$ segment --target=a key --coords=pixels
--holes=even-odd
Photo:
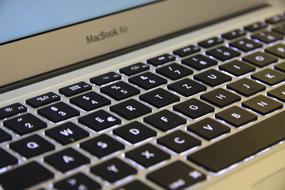
[[[285,72],[285,62],[283,62],[279,64],[274,66],[274,68],[280,71]]]
[[[208,68],[212,66],[217,65],[217,61],[204,55],[200,54],[193,56],[182,60],[181,62],[186,65],[197,70],[200,70]]]
[[[156,68],[156,72],[170,79],[175,80],[182,78],[189,75],[193,73],[193,71],[185,67],[180,64],[174,63],[173,63],[166,66],[161,67],[157,69]]]
[[[232,125],[235,127],[239,127],[247,124],[253,121],[257,120],[257,116],[239,107],[235,106],[232,107],[227,109],[220,112],[216,114],[216,118],[223,120]]]
[[[222,34],[222,37],[228,40],[232,40],[243,36],[247,33],[242,29],[237,29],[233,30],[229,32]]]
[[[26,103],[34,108],[36,108],[47,105],[51,103],[53,103],[60,100],[61,99],[60,96],[52,92],[48,92],[48,93],[43,94],[39,96],[37,96],[33,98],[26,100]]]
[[[89,133],[87,132],[83,129],[75,124],[71,122],[66,122],[68,123],[65,123],[56,127],[54,127],[46,131],[45,132],[46,135],[51,138],[55,140],[61,144],[64,145],[72,143],[87,137],[89,136]]]
[[[265,28],[267,27],[267,24],[264,22],[259,21],[261,22],[256,22],[252,24],[250,24],[244,27],[244,29],[250,32],[254,32]]]
[[[130,99],[123,102],[122,102],[110,107],[110,110],[123,117],[129,120],[134,119],[146,114],[150,113],[152,110],[151,108],[143,104],[138,101],[133,99]]]
[[[141,63],[138,63],[128,66],[125,67],[120,69],[120,71],[119,69],[120,73],[122,73],[128,76],[132,76],[136,74],[140,73],[144,71],[149,70],[149,66],[147,64]]]
[[[249,39],[245,38],[241,38],[243,39],[240,39],[230,43],[228,44],[232,47],[234,47],[244,52],[247,52],[255,50],[262,47],[262,44],[254,41],[254,40]]]
[[[277,99],[281,101],[285,102],[285,85],[283,85],[279,87],[272,90],[267,93],[268,95]]]
[[[201,141],[183,131],[179,130],[177,130],[158,139],[157,142],[162,145],[177,153],[181,153],[186,151],[197,146],[201,145]]]
[[[283,36],[275,32],[271,31],[263,31],[252,35],[251,37],[255,39],[259,40],[267,44],[275,42],[283,39]]]
[[[27,111],[27,108],[21,104],[19,103],[16,103],[0,108],[0,119],[2,119],[14,116],[20,113],[23,113]]]
[[[269,53],[280,58],[285,58],[285,45],[281,43],[277,44],[268,48],[265,49],[265,52]]]
[[[123,150],[125,146],[124,145],[113,138],[105,134],[103,134],[96,137],[86,141],[80,144],[80,147],[99,158],[101,158],[111,154],[117,151],[122,150]]]
[[[129,82],[130,82],[146,90],[162,85],[167,83],[167,80],[157,75],[150,72],[147,72],[133,77],[131,78],[129,78]]]
[[[252,110],[260,114],[265,115],[282,108],[283,106],[282,104],[272,99],[262,95],[259,95],[246,101],[242,103],[242,107],[243,106]]]
[[[4,130],[0,129],[0,143],[3,142],[8,141],[12,139],[12,136],[6,132]]]
[[[247,78],[244,78],[227,85],[227,88],[235,91],[244,96],[248,96],[246,97],[253,95],[266,89],[266,87],[265,86]]]
[[[159,88],[144,94],[138,97],[142,100],[148,103],[157,108],[161,108],[165,106],[169,105],[175,102],[177,102],[181,99],[179,97],[173,94],[172,93],[161,88]]]
[[[163,110],[161,111],[151,115],[144,118],[144,122],[145,122],[162,131],[167,131],[171,129],[175,128],[186,123],[186,120],[183,118],[167,110]]]
[[[221,47],[216,48],[206,51],[206,54],[212,56],[221,61],[226,61],[233,58],[240,56],[241,53],[237,51],[230,48],[223,46],[219,46]]]
[[[188,188],[188,187],[206,179],[206,177],[204,174],[188,165],[182,161],[178,160],[167,165],[147,175],[148,180],[149,179],[163,188],[169,190],[182,190]]]
[[[195,79],[204,83],[212,87],[216,86],[221,84],[232,80],[233,79],[229,76],[223,73],[216,70],[211,69],[204,72],[200,73],[196,75],[194,75],[194,79]]]
[[[248,73],[251,72],[255,71],[255,67],[248,64],[242,61],[238,60],[234,60],[220,66],[219,65],[219,69],[220,69],[229,73],[236,76],[240,76]]]
[[[194,45],[190,45],[185,47],[184,47],[180,49],[173,51],[174,54],[179,56],[180,57],[185,57],[191,55],[200,51],[201,50],[200,47]]]
[[[80,153],[74,149],[72,148],[67,148],[65,149],[64,149],[51,155],[45,157],[44,160],[46,162],[50,165],[54,167],[56,169],[62,172],[66,172],[79,167],[86,164],[90,163],[90,160],[85,156]]]
[[[222,135],[230,132],[230,128],[217,121],[213,119],[209,118],[206,118],[188,126],[187,129],[188,130],[202,137],[207,140],[211,140],[218,137]]]
[[[175,61],[176,57],[175,59],[175,56],[168,54],[164,54],[159,56],[158,56],[147,60],[147,63],[152,64],[150,65],[157,66],[162,65],[169,62],[174,61]]]
[[[118,74],[114,72],[110,72],[103,74],[90,79],[90,82],[99,86],[100,86],[116,81],[121,79],[122,78],[121,75]]]
[[[125,153],[125,156],[130,159],[138,163],[144,167],[146,167],[146,168],[154,165],[166,160],[170,159],[170,155],[157,147],[153,145],[148,143]]]
[[[263,67],[278,61],[278,59],[276,57],[272,56],[269,54],[261,52],[257,52],[253,53],[242,58],[245,61],[259,67]]]
[[[64,87],[60,89],[59,90],[60,93],[68,97],[72,96],[88,91],[92,89],[92,86],[88,84],[85,82],[78,82],[78,83],[70,85],[66,87]]]
[[[138,180],[133,180],[135,181],[132,181],[120,187],[115,189],[116,190],[155,190],[144,183]]]
[[[92,173],[99,176],[105,180],[110,182],[113,183],[117,181],[127,177],[133,175],[137,173],[137,170],[123,161],[115,157],[115,158],[110,159],[99,164],[94,166],[90,169]]]
[[[275,15],[271,17],[266,19],[266,21],[265,19],[266,23],[271,24],[275,24],[285,21],[285,19],[284,15],[280,14],[279,15]]]
[[[135,122],[132,122],[119,128],[113,130],[113,134],[114,134],[129,142],[133,144],[140,142],[155,136],[157,135],[157,132],[141,123],[137,121],[133,121]]]
[[[273,86],[271,85],[275,85],[285,80],[285,75],[282,73],[278,71],[268,68],[251,75],[252,78],[260,81],[264,83]]]
[[[0,161],[0,169],[5,168],[5,167],[14,165],[18,163],[18,162],[17,158],[16,158],[9,153],[4,150],[1,147],[0,150],[0,156],[1,154]],[[1,181],[0,179],[0,183],[1,185]],[[1,180],[1,176],[0,178]]]
[[[205,48],[210,48],[218,45],[224,42],[225,41],[221,38],[217,37],[214,37],[210,38],[206,40],[198,42],[198,45]]]

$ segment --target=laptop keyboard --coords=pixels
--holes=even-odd
[[[285,112],[281,110],[285,101],[285,63],[282,62],[285,57],[285,46],[282,41],[285,34],[285,15],[277,15],[263,21],[254,23],[238,29],[181,48],[126,67],[97,76],[35,97],[0,108],[0,118],[4,127],[0,130],[0,143],[7,146],[0,147],[0,184],[5,189],[14,190],[34,187],[46,189],[74,189],[78,190],[93,189],[144,189],[149,190],[159,188],[173,190],[180,190],[210,179],[213,173],[227,171],[232,166],[285,139],[285,129],[279,123],[285,122]],[[24,179],[13,180],[19,176],[25,176]],[[67,175],[59,178],[58,173]]]

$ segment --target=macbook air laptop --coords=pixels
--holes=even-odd
[[[36,190],[94,190],[98,189],[135,190],[174,190],[189,189],[206,190],[239,189],[254,190],[285,189],[285,151],[283,142],[285,138],[285,113],[284,109],[285,95],[285,42],[285,2],[281,0],[167,0],[116,0],[102,1],[96,0],[28,1],[1,0],[0,5],[0,88],[0,189],[7,190],[31,189]]]

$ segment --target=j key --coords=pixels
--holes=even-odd
[[[118,118],[114,116],[103,110],[99,110],[99,111],[94,112],[78,119],[78,120],[80,123],[85,125],[93,130],[97,132],[112,127],[116,125],[121,124],[121,120]]]
[[[253,121],[257,120],[257,116],[239,107],[235,106],[234,106],[230,108],[220,112],[216,114],[216,118],[223,120],[232,125],[236,127],[239,127],[247,124]]]
[[[241,53],[230,48],[224,46],[220,46],[222,47],[215,48],[207,51],[206,54],[214,57],[219,60],[224,61],[226,61],[235,57],[240,56]]]
[[[217,64],[217,61],[206,56],[201,54],[199,54],[194,56],[193,56],[182,60],[182,64],[184,64],[188,66],[197,70],[200,70],[205,69],[209,67],[213,66]]]
[[[227,85],[227,88],[235,91],[242,95],[247,96],[247,97],[257,93],[266,89],[267,88],[263,85],[251,80],[247,78],[244,78]]]
[[[250,39],[244,38],[242,39],[240,39],[236,41],[230,43],[229,45],[232,47],[234,47],[238,49],[244,51],[242,52],[247,52],[255,50],[262,47],[262,44],[254,41]]]
[[[179,130],[174,132],[173,132],[158,139],[157,142],[162,145],[165,146],[173,151],[177,153],[181,153],[186,151],[194,147],[201,145],[201,141],[193,137],[185,132]]]
[[[33,135],[28,137],[12,143],[10,144],[10,148],[19,153],[27,158],[31,158],[32,157],[37,156],[44,153],[52,150],[55,149],[55,146],[43,138],[38,135]]]
[[[274,66],[274,68],[283,72],[285,72],[285,62],[283,62],[279,64]]]
[[[235,29],[235,30],[222,34],[222,37],[228,40],[232,40],[240,37],[245,35],[247,33],[242,29]]]
[[[34,108],[37,108],[60,100],[60,96],[52,92],[47,92],[49,93],[43,94],[41,95],[27,100],[26,103]]]
[[[230,131],[229,127],[227,127],[219,122],[213,119],[209,118],[206,118],[191,125],[187,127],[188,130],[202,137],[207,140],[211,140],[229,132],[231,132]]]
[[[284,125],[279,124],[285,122],[285,113],[284,111],[280,113],[260,122],[249,127],[224,139],[213,144],[190,155],[189,155],[188,159],[198,164],[211,171],[216,172],[220,171],[253,155],[281,141],[285,139],[285,130]],[[165,175],[163,177],[165,180]]]
[[[194,75],[194,79],[198,80],[212,87],[216,86],[221,84],[232,80],[233,79],[229,76],[223,73],[216,70],[211,69],[196,75]]]
[[[176,80],[189,75],[193,73],[193,71],[185,67],[180,64],[174,63],[173,63],[166,66],[161,67],[157,69],[156,68],[156,72],[170,79],[175,80]]]
[[[33,186],[41,183],[50,179],[54,178],[54,174],[41,165],[37,162],[34,161],[19,167],[13,170],[11,170],[5,173],[0,175],[0,184],[3,189],[16,190],[21,190],[26,189]],[[16,178],[16,182],[15,184],[15,180]]]
[[[91,91],[73,98],[70,99],[70,102],[75,105],[86,111],[90,111],[96,109],[97,109],[106,105],[112,104],[110,100],[95,92]]]
[[[8,141],[12,139],[12,136],[8,134],[8,133],[1,129],[0,130],[0,143],[3,142]]]
[[[61,151],[48,156],[44,158],[44,161],[51,165],[52,166],[56,169],[62,172],[66,172],[79,167],[86,164],[90,163],[90,160],[86,157],[72,148],[67,148],[63,150],[61,150]]]
[[[129,82],[130,82],[137,85],[138,86],[146,90],[162,85],[167,83],[167,80],[154,74],[150,72],[146,72],[146,73],[141,74],[137,76],[130,78],[129,77]]]
[[[170,159],[170,155],[163,151],[157,147],[151,144],[145,144],[126,153],[125,156],[128,158],[133,160],[146,168],[154,165],[166,160]]]
[[[167,86],[167,88],[186,97],[188,97],[207,90],[206,86],[203,85],[195,81],[191,80],[187,78],[171,84]]]
[[[272,43],[283,39],[283,36],[275,32],[271,31],[263,31],[258,33],[257,33],[251,36],[252,38],[257,39],[263,42],[269,44],[267,43]]]
[[[64,145],[72,143],[89,136],[89,133],[82,129],[82,128],[71,122],[68,122],[56,127],[54,127],[46,131],[45,132],[46,135],[55,140],[61,144]]]
[[[144,118],[144,122],[145,122],[162,131],[167,131],[171,129],[175,128],[186,123],[186,120],[183,118],[167,110],[163,110],[159,112]]]
[[[133,99],[128,99],[130,100],[125,101],[110,107],[110,110],[123,117],[129,120],[134,119],[151,112],[152,111],[151,108]]]
[[[73,190],[97,190],[101,189],[101,185],[86,175],[82,173],[78,173],[74,175],[73,175],[58,182],[54,184],[54,188],[55,188],[58,190],[68,190],[66,189]]]
[[[181,99],[179,97],[161,88],[159,88],[152,91],[142,95],[139,98],[144,101],[148,103],[157,108],[161,108],[170,104],[175,103],[173,102],[177,102]]]
[[[173,51],[174,54],[179,56],[180,57],[185,57],[191,55],[200,51],[201,50],[200,47],[194,45],[190,45],[188,46],[187,46],[183,48]]]
[[[280,43],[278,44],[277,44],[266,49],[265,50],[266,52],[274,55],[281,58],[285,58],[285,45]]]
[[[8,166],[14,165],[18,163],[18,160],[13,156],[12,155],[1,148],[0,149],[0,156],[1,154],[0,161],[0,169],[1,169]]]
[[[273,31],[283,35],[285,35],[285,24],[283,24],[273,27],[272,31],[273,29]]]
[[[152,65],[157,66],[173,61],[175,61],[176,57],[175,59],[175,56],[168,54],[164,54],[159,56],[146,60],[148,61],[146,62]]]
[[[137,173],[137,170],[123,161],[117,158],[113,158],[109,160],[108,160],[97,165],[92,167],[91,170],[91,172],[99,176],[105,180],[110,182],[113,183],[124,178]]]
[[[277,99],[281,101],[285,102],[285,85],[283,85],[279,87],[272,90],[267,93],[268,95]]]
[[[181,190],[185,189],[190,186],[195,184],[206,179],[205,175],[179,160],[178,160],[151,173],[147,175],[147,178],[159,185],[163,188],[169,190]],[[164,175],[167,174],[169,175]]]
[[[260,52],[256,52],[254,53],[249,55],[242,58],[243,60],[259,67],[263,67],[278,61],[278,59],[277,58],[270,55],[266,53]]]
[[[120,100],[125,99],[132,96],[139,94],[141,92],[138,89],[124,82],[121,81],[104,87],[100,89],[100,91],[117,100]]]
[[[201,94],[201,99],[202,99],[216,106],[221,108],[229,105],[233,103],[241,100],[241,97],[231,92],[221,88],[216,88],[218,89],[215,89],[202,95]]]
[[[114,72],[110,72],[108,73],[103,74],[99,76],[97,76],[95,77],[90,79],[90,82],[99,86],[101,86],[109,83],[112,82],[119,80],[122,78],[120,75]]]
[[[119,128],[113,130],[113,134],[114,134],[129,142],[133,144],[143,141],[149,138],[153,137],[157,135],[156,131],[153,130],[143,124],[136,121],[133,122]]]
[[[214,37],[210,38],[206,40],[199,42],[198,41],[198,45],[203,47],[206,48],[210,48],[218,45],[224,42],[225,41],[221,38],[217,37]]]
[[[27,113],[27,114],[16,117],[9,120],[5,120],[7,121],[3,122],[4,126],[11,130],[20,135],[24,135],[47,127],[47,124],[30,113]]]
[[[255,67],[252,66],[246,63],[239,60],[234,60],[232,61],[227,63],[220,66],[219,65],[219,69],[223,70],[231,74],[236,76],[240,76],[248,73],[251,72],[255,71]]]
[[[119,71],[124,74],[128,76],[130,76],[140,73],[144,71],[149,70],[149,66],[143,63],[138,63],[131,65],[120,69]]]
[[[271,69],[268,68],[261,71],[252,75],[251,77],[254,79],[258,80],[269,85],[274,85],[279,83],[285,80],[285,75],[282,73],[278,71]]]
[[[248,31],[253,32],[263,29],[267,27],[267,24],[264,22],[258,22],[251,24],[244,27],[244,29]]]
[[[27,111],[27,108],[21,104],[20,103],[17,103],[13,104],[0,108],[0,119],[2,119],[10,117]]]
[[[260,114],[265,115],[282,108],[283,106],[282,104],[274,100],[262,95],[259,95],[255,97],[242,103],[242,107],[243,106],[252,110],[259,113]]]
[[[138,180],[135,180],[131,182],[120,187],[114,190],[155,190],[142,182]]]
[[[265,20],[268,24],[275,24],[285,21],[285,19],[284,15],[283,15],[279,14],[281,15],[276,15],[269,18]]]
[[[85,82],[80,82],[75,84],[59,89],[59,91],[60,93],[68,97],[79,94],[80,93],[82,93],[92,89],[92,86],[90,85]]]
[[[191,118],[191,119],[195,119],[199,117],[203,116],[209,113],[214,112],[214,108],[211,106],[196,99],[191,99],[176,105],[173,108],[174,110],[179,112]]]
[[[101,158],[111,154],[117,151],[124,149],[124,145],[111,137],[105,134],[103,134],[101,135],[84,142],[80,144],[80,147],[99,158]]]

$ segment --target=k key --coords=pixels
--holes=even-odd
[[[285,79],[285,75],[282,73],[278,71],[269,68],[261,71],[252,75],[251,77],[254,79],[256,79],[264,83],[272,86],[284,81]]]

